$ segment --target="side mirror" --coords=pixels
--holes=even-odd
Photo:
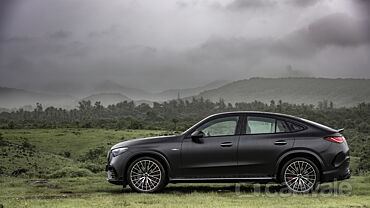
[[[192,140],[197,143],[202,143],[201,138],[205,137],[204,136],[204,133],[201,131],[194,131],[191,135]]]

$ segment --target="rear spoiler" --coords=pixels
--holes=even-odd
[[[336,130],[340,133],[342,133],[344,130],[344,128],[343,128]]]

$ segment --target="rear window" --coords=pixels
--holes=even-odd
[[[284,121],[266,117],[250,116],[248,116],[247,119],[246,130],[245,134],[256,134],[277,133],[281,133],[288,132],[290,131],[288,126],[286,122]]]
[[[304,127],[300,125],[295,124],[290,122],[286,122],[286,123],[289,128],[291,132],[299,131],[304,129]]]
[[[307,123],[317,127],[324,130],[333,132],[337,132],[338,131],[334,129],[319,123],[309,120],[301,118],[302,121],[307,122]]]

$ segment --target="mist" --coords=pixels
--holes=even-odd
[[[141,0],[130,1],[74,0],[53,1],[45,0],[6,0],[0,2],[0,86],[32,90],[43,92],[76,95],[90,92],[97,85],[109,81],[128,87],[141,89],[151,92],[158,92],[162,90],[199,87],[218,80],[232,81],[254,77],[315,77],[338,78],[370,78],[370,30],[369,5],[368,1],[354,0],[309,0],[305,1],[297,0],[273,1],[275,0],[185,1],[163,0],[159,1]]]

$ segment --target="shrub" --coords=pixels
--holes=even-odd
[[[106,148],[104,146],[101,146],[91,149],[83,155],[80,157],[80,161],[84,162],[88,161],[92,161],[96,162],[100,160],[105,159],[106,153]]]
[[[54,178],[71,177],[80,177],[91,176],[92,174],[92,172],[86,169],[82,168],[65,167],[52,173],[47,176],[49,178]]]
[[[83,164],[79,166],[82,168],[87,169],[94,173],[96,173],[104,171],[104,167],[102,165],[98,165],[94,163],[83,163]]]
[[[2,133],[0,133],[0,148],[1,146],[5,146],[9,143],[7,143],[2,135]]]
[[[28,139],[29,138],[25,138],[21,137],[22,141],[23,140],[21,144],[21,145],[24,149],[33,150],[37,147],[36,146],[30,143]]]
[[[362,147],[362,151],[360,151],[359,167],[358,167],[361,171],[366,172],[370,171],[370,138],[367,138],[366,143],[364,143]]]

